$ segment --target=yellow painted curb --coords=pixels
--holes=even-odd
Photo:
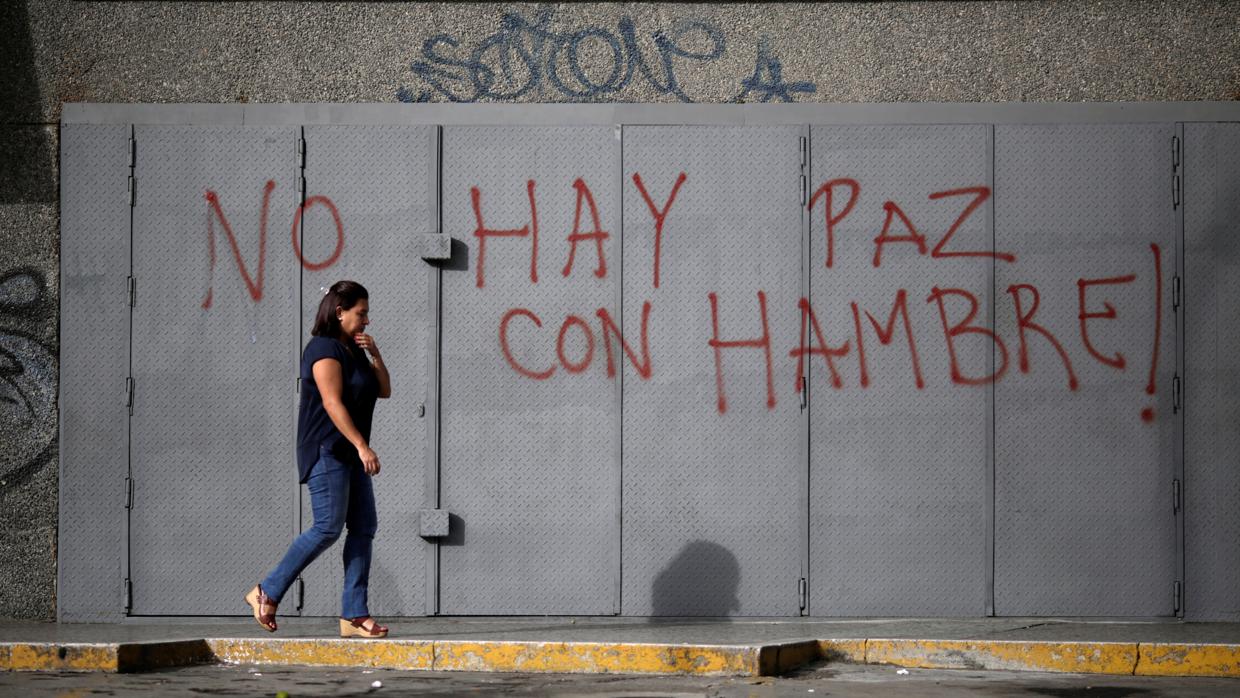
[[[827,661],[833,661],[847,663],[865,663],[866,659],[865,655],[867,639],[826,639],[818,641],[819,653],[821,658]]]
[[[1134,673],[1149,676],[1193,676],[1240,677],[1240,645],[1199,643],[1180,644],[1172,643],[1141,643],[1139,649],[1140,657]]]
[[[433,643],[429,641],[405,640],[291,639],[272,639],[210,639],[206,641],[217,660],[232,663],[261,664],[290,664],[332,666],[353,666],[398,669],[431,669],[434,661]]]
[[[113,644],[4,643],[6,650],[0,653],[0,658],[4,663],[1,668],[10,671],[92,671],[115,672],[119,671],[118,654],[118,645]]]
[[[138,643],[10,643],[0,644],[0,670],[19,671],[88,671],[116,673],[182,666],[215,660],[211,650],[203,640]]]
[[[435,670],[452,671],[590,673],[686,674],[703,675],[758,675],[761,668],[760,647],[687,645],[636,643],[576,643],[445,641],[434,642]]]
[[[772,676],[782,674],[818,660],[823,656],[818,641],[807,640],[782,643],[762,646],[759,651],[759,674],[765,676]]]
[[[827,639],[752,645],[690,645],[686,644],[441,640],[348,640],[333,638],[242,638],[113,644],[0,643],[0,671],[78,671],[127,672],[208,662],[386,668],[416,670],[505,672],[667,674],[713,676],[746,676],[777,675],[818,660],[941,669],[1016,670],[1124,675],[1240,677],[1240,644],[1016,641],[994,640]]]
[[[185,666],[216,661],[214,655],[206,640],[192,640],[157,642],[124,643],[117,646],[117,671],[122,672],[144,671],[154,669]]]
[[[1038,641],[870,639],[866,644],[866,663],[921,668],[943,668],[990,669],[1131,675],[1137,664],[1137,643],[1105,642],[1060,642]]]

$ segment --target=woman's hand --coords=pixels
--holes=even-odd
[[[356,333],[353,337],[355,343],[360,347],[366,351],[375,359],[382,360],[381,354],[374,339],[371,335],[363,333]]]
[[[378,474],[380,470],[380,464],[376,453],[367,445],[359,446],[357,450],[365,472],[369,475],[373,476]]]

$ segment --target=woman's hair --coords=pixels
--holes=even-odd
[[[332,285],[321,300],[311,332],[312,336],[338,337],[342,331],[341,324],[336,315],[336,307],[346,310],[353,308],[360,300],[368,300],[368,291],[359,283],[349,280],[341,280]]]

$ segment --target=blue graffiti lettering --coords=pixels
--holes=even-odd
[[[687,103],[694,101],[683,87],[677,73],[688,63],[706,64],[720,59],[727,48],[723,31],[706,21],[685,18],[675,21],[666,32],[658,30],[649,33],[655,49],[651,57],[639,47],[637,27],[629,16],[620,17],[614,32],[601,27],[587,27],[574,31],[552,31],[553,9],[543,8],[531,19],[515,11],[503,12],[499,29],[468,50],[457,37],[446,34],[433,35],[423,43],[421,59],[411,63],[410,70],[425,86],[418,90],[401,86],[396,97],[403,102],[426,102],[441,98],[452,102],[517,101],[546,89],[574,101],[601,101],[637,82]],[[793,93],[815,93],[813,82],[783,82],[779,60],[773,56],[766,42],[761,43],[753,76],[742,80],[741,100],[752,93],[763,102],[775,98],[793,102]],[[585,59],[586,52],[595,54],[592,62]]]
[[[757,101],[766,102],[776,99],[785,102],[796,101],[792,93],[814,93],[817,87],[811,82],[798,82],[788,83],[783,80],[781,62],[771,54],[769,43],[765,38],[759,41],[758,51],[753,75],[742,80],[743,90],[735,101],[753,101],[749,98],[752,93],[757,95]]]

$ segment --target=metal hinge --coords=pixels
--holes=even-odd
[[[127,190],[128,204],[131,208],[135,205],[136,197],[136,192],[135,179],[133,175],[129,175],[127,181]]]
[[[129,578],[125,578],[123,583],[124,609],[127,612],[131,611],[133,606],[133,589],[131,580]]]
[[[1173,390],[1173,413],[1178,413],[1182,406],[1181,393],[1181,380],[1177,373],[1173,378],[1172,384]]]
[[[1181,299],[1182,295],[1181,290],[1181,279],[1177,274],[1173,278],[1172,288],[1173,292],[1173,310],[1177,310],[1181,303]]]
[[[807,188],[807,179],[805,175],[801,175],[799,180],[800,188],[800,202],[803,207],[806,204]]]
[[[809,396],[809,375],[803,375],[800,380],[800,409],[803,413],[808,408]]]
[[[1178,614],[1182,608],[1182,583],[1179,581],[1175,581],[1173,587],[1173,612]]]
[[[799,610],[804,611],[807,607],[808,586],[806,578],[802,577],[798,581],[798,588]]]
[[[298,177],[298,193],[304,198],[306,190],[306,180],[304,176]]]
[[[136,166],[136,140],[131,132],[128,143],[128,167],[132,169]]]
[[[132,409],[134,401],[135,385],[134,379],[131,377],[126,377],[125,394],[125,406],[126,406]]]
[[[136,300],[136,279],[132,276],[127,276],[127,302],[129,307],[134,307]]]
[[[1177,513],[1181,508],[1182,504],[1181,483],[1180,479],[1173,479],[1173,513]]]
[[[1181,176],[1179,171],[1180,163],[1180,140],[1177,135],[1172,137],[1172,146],[1173,196],[1173,209],[1178,209],[1181,199]]]
[[[300,395],[300,391],[302,383],[302,379],[300,376],[296,378],[295,387],[295,393]]]
[[[303,135],[298,137],[297,147],[299,167],[300,169],[304,170],[306,165],[306,142]]]
[[[807,138],[803,136],[799,138],[800,165],[803,170],[807,163],[808,148],[807,143]]]
[[[133,508],[134,498],[134,482],[133,478],[127,476],[125,479],[125,509],[129,510]]]
[[[304,605],[305,589],[304,580],[299,576],[296,581],[296,604],[295,608],[300,611]]]

